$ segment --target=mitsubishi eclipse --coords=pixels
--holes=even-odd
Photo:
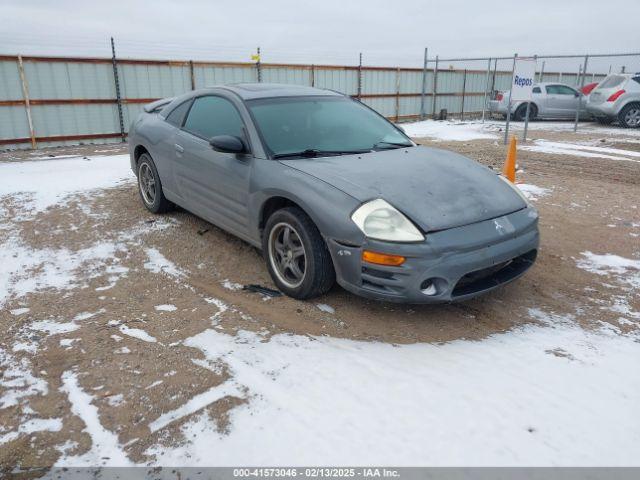
[[[362,103],[336,92],[300,86],[269,84],[240,84],[208,88],[149,104],[131,126],[129,137],[131,166],[136,175],[143,205],[153,213],[163,213],[176,204],[263,250],[268,271],[279,289],[293,298],[306,299],[326,293],[335,282],[355,294],[379,300],[418,303],[448,302],[470,298],[505,284],[524,274],[535,261],[539,242],[538,213],[514,185],[485,166],[453,152],[416,145],[402,130]]]

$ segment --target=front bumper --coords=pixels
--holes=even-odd
[[[358,247],[345,245],[332,240],[328,242],[333,259],[338,283],[344,288],[363,297],[394,302],[419,303],[439,303],[463,300],[482,294],[516,279],[527,271],[535,260],[539,243],[538,214],[532,206],[502,217],[465,226],[428,234],[424,242],[413,244],[402,244],[383,242],[367,239],[364,245]],[[407,260],[399,267],[380,266],[363,262],[361,258],[363,249],[405,256]],[[425,294],[423,290],[433,292],[435,286],[435,294]]]

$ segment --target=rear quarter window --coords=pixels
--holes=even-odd
[[[192,100],[188,100],[178,106],[172,110],[166,118],[167,122],[179,128],[183,125],[184,118],[189,109]]]

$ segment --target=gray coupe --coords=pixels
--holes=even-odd
[[[336,281],[345,289],[366,297],[396,302],[431,303],[466,299],[496,288],[521,276],[535,261],[539,240],[537,212],[516,187],[490,169],[454,152],[417,145],[399,128],[363,104],[337,92],[300,86],[269,84],[240,84],[203,89],[149,104],[130,127],[129,142],[132,169],[136,173],[142,202],[149,211],[161,214],[176,204],[261,249],[274,282],[285,294],[302,300],[326,293]]]

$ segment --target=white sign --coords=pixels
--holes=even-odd
[[[533,58],[526,58],[516,58],[512,84],[511,89],[511,101],[530,101],[535,77],[536,65],[536,60]]]

